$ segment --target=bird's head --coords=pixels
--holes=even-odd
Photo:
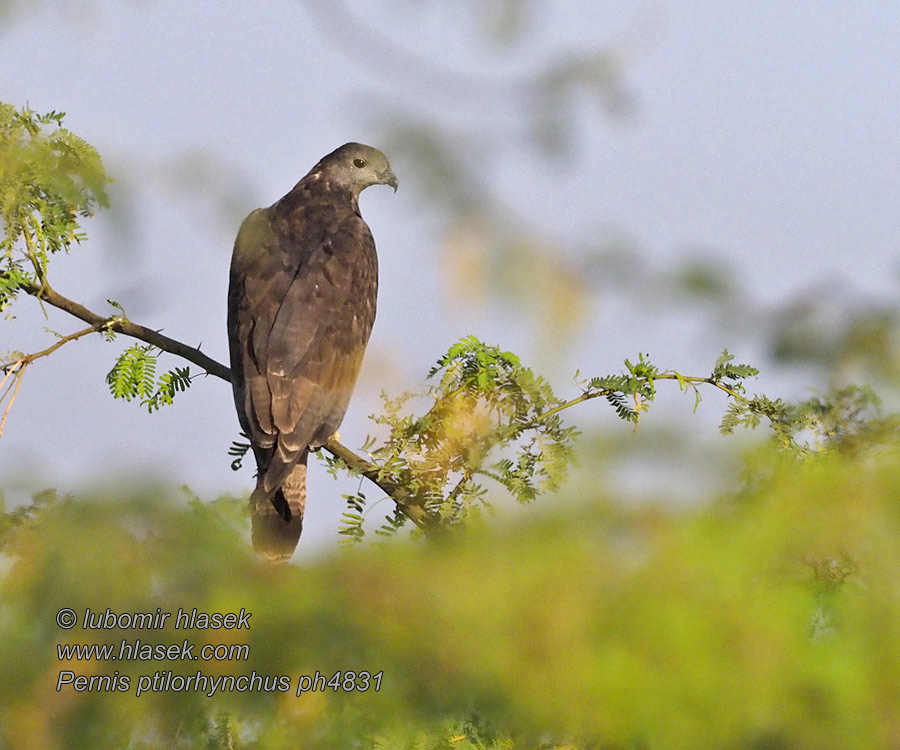
[[[351,142],[340,147],[323,158],[316,167],[326,177],[336,183],[348,186],[355,194],[372,185],[383,184],[391,186],[396,191],[398,183],[387,159],[381,151],[366,145]]]

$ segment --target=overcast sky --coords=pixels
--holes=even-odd
[[[518,212],[572,240],[611,225],[632,236],[660,263],[696,246],[711,248],[744,275],[746,285],[760,300],[774,302],[825,280],[841,280],[863,295],[896,296],[900,272],[900,4],[801,0],[730,3],[707,0],[619,4],[595,2],[537,3],[521,44],[502,55],[471,29],[474,3],[384,2],[352,2],[356,16],[404,49],[459,71],[502,77],[538,68],[561,51],[618,43],[629,53],[623,77],[636,98],[633,115],[614,123],[596,105],[580,104],[575,158],[561,165],[521,152],[513,140],[481,158],[485,181],[497,187]],[[469,116],[453,92],[418,89],[416,71],[388,70],[354,54],[353,43],[318,25],[302,3],[170,2],[66,3],[61,10],[20,8],[0,22],[0,97],[11,104],[66,111],[66,125],[100,149],[117,181],[112,194],[121,210],[85,225],[92,241],[51,267],[56,289],[103,313],[107,297],[123,302],[130,317],[226,360],[225,298],[231,244],[242,215],[284,194],[323,154],[350,139],[379,145],[380,130],[371,103],[383,96],[413,112],[443,112],[463,128]],[[111,343],[83,339],[30,367],[0,442],[0,485],[10,501],[47,486],[72,491],[107,478],[154,477],[174,486],[185,483],[204,497],[249,491],[252,471],[230,472],[225,451],[238,430],[228,385],[211,377],[152,418],[133,404],[110,401],[103,378],[128,340]],[[360,203],[378,244],[383,282],[363,393],[350,407],[342,432],[350,448],[361,444],[378,390],[408,387],[455,338],[474,332],[509,347],[530,340],[508,313],[460,321],[445,303],[437,262],[438,220],[414,194],[416,164],[403,164],[399,191],[369,189]],[[608,370],[640,349],[687,369],[712,360],[728,340],[702,341],[608,315],[586,332],[574,357],[583,369]],[[45,323],[31,298],[16,303],[16,322],[0,322],[0,350],[45,348],[44,325],[69,333],[79,324],[54,311]],[[308,549],[333,542],[340,494],[355,485],[338,485],[315,468],[304,536]],[[195,173],[189,186],[172,189],[171,167],[196,154],[213,157],[216,165]],[[516,127],[516,112],[498,106],[476,113]]]

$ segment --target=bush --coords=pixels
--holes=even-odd
[[[900,454],[894,449],[866,458],[827,454],[800,459],[756,453],[747,468],[756,480],[737,496],[688,513],[620,509],[600,497],[559,505],[557,511],[492,530],[473,531],[435,544],[360,545],[307,568],[270,566],[254,559],[246,544],[242,502],[232,498],[183,504],[161,489],[115,499],[38,497],[30,509],[4,514],[0,686],[6,747],[393,747],[816,748],[891,747],[896,735],[896,709],[900,687],[900,502]],[[196,655],[204,644],[249,645],[246,660],[59,659],[58,644],[182,643],[187,638]],[[163,629],[82,629],[83,612],[172,613]],[[249,629],[175,629],[178,608],[203,612],[250,612]],[[85,676],[126,675],[130,685],[122,691],[56,689],[63,671]],[[287,679],[288,690],[243,689],[213,679],[253,674]],[[328,678],[342,672],[342,688],[296,694],[299,678],[317,673]],[[136,695],[141,675],[170,672],[169,684]],[[80,621],[69,631],[55,624],[58,610],[71,607]],[[208,679],[200,687],[178,689],[177,677],[199,673]],[[351,690],[364,671],[370,672],[368,691]]]

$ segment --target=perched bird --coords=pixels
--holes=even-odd
[[[241,427],[250,440],[258,469],[255,489],[250,498],[254,549],[271,560],[284,561],[292,555],[301,534],[305,504],[308,451],[323,444],[338,428],[346,411],[376,315],[378,272],[374,239],[357,206],[360,192],[373,184],[398,185],[385,155],[372,147],[349,142],[321,159],[295,187],[272,206],[252,211],[239,228],[232,258],[228,299],[228,330],[234,399]]]

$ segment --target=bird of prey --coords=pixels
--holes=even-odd
[[[398,185],[385,155],[372,147],[349,142],[321,159],[293,189],[270,207],[253,210],[239,228],[232,258],[228,298],[228,330],[234,399],[241,427],[250,440],[258,469],[255,489],[250,498],[253,548],[273,561],[286,561],[292,554],[300,537],[305,506],[308,451],[323,444],[337,431],[346,410],[375,318],[378,277],[374,239],[357,206],[360,192],[373,184]]]

